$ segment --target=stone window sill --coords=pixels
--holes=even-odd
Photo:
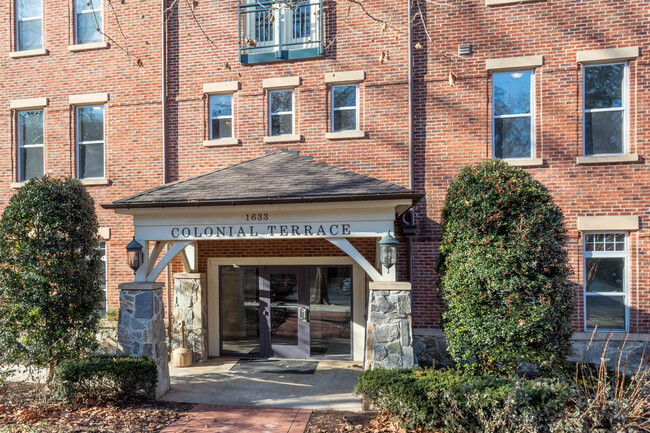
[[[72,52],[88,51],[102,49],[106,49],[111,46],[107,42],[97,42],[93,43],[77,44],[68,46],[69,51]]]
[[[25,186],[26,182],[12,182],[10,185],[11,188],[16,189],[20,189],[24,184]]]
[[[279,143],[294,142],[298,142],[301,140],[301,136],[298,134],[286,134],[288,135],[270,136],[265,136],[263,140],[265,144],[266,143]]]
[[[222,138],[224,139],[208,140],[203,141],[203,146],[208,147],[216,147],[229,146],[240,145],[241,141],[237,138]]]
[[[510,165],[521,167],[540,167],[544,165],[543,159],[539,158],[523,158],[519,159],[502,159]]]
[[[639,158],[637,154],[627,154],[625,155],[618,155],[596,156],[585,156],[577,157],[576,162],[577,164],[582,165],[594,164],[611,163],[638,162]]]
[[[340,132],[330,132],[326,133],[326,139],[331,140],[350,139],[354,139],[365,138],[365,131],[342,131]]]
[[[109,184],[109,180],[105,178],[87,178],[85,179],[80,179],[82,184],[88,186],[94,186],[107,185]]]
[[[49,51],[43,48],[41,49],[27,50],[10,52],[9,55],[12,58],[20,58],[40,56],[44,56],[49,54]]]

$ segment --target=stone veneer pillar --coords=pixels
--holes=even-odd
[[[366,369],[373,369],[377,367],[390,368],[409,368],[414,366],[414,360],[411,309],[411,284],[406,282],[382,282],[369,283],[370,292],[367,328],[366,332],[367,338],[366,351]]]
[[[168,364],[168,353],[166,341],[164,318],[164,306],[162,292],[163,283],[124,283],[119,285],[120,293],[120,305],[118,325],[118,346],[121,353],[131,357],[146,357],[151,358],[156,362],[158,371],[158,382],[156,390],[156,398],[159,398],[170,389],[170,380]]]
[[[206,362],[208,357],[208,334],[207,311],[207,294],[206,275],[202,273],[176,273],[174,277],[174,297],[173,320],[172,348],[180,347],[180,330],[179,321],[183,318],[186,348],[193,350],[193,362]]]

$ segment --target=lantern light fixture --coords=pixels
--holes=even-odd
[[[397,247],[399,243],[391,234],[389,230],[386,235],[379,241],[380,253],[380,261],[385,268],[389,269],[396,264],[397,258]]]
[[[144,256],[143,251],[143,247],[134,237],[132,241],[128,244],[126,248],[127,252],[127,261],[134,273],[139,269],[143,262]]]

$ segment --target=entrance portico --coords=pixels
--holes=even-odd
[[[373,251],[362,251],[355,244],[374,244],[388,232],[395,233],[395,220],[422,196],[400,186],[317,163],[308,158],[280,150],[218,171],[172,183],[115,202],[104,207],[133,216],[135,240],[144,247],[143,262],[135,273],[135,284],[154,284],[165,267],[178,255],[186,272],[176,280],[174,307],[182,310],[186,330],[200,339],[191,349],[205,352],[197,360],[242,347],[249,355],[308,358],[336,352],[347,358],[367,362],[374,345],[386,343],[366,336],[367,282],[395,283],[396,268],[388,269],[379,262],[376,246]],[[387,323],[393,320],[403,320],[377,311],[386,322],[379,324],[389,331],[391,341],[397,339],[409,347],[411,344],[410,327]],[[275,257],[266,250],[264,257],[257,256],[258,246],[299,243],[307,247],[293,256],[285,254]],[[210,245],[241,243],[251,247],[245,254],[230,255],[227,251],[213,256]],[[183,293],[178,281],[186,281],[186,287],[195,287],[192,302],[177,298]],[[315,337],[315,319],[328,330]],[[410,356],[412,362],[412,350],[399,351],[399,357]],[[338,336],[330,331],[336,327],[343,329]],[[187,286],[188,274],[197,281]],[[401,313],[408,322],[410,310]],[[348,337],[349,352],[342,349]],[[390,285],[381,286],[382,290],[390,290]],[[318,341],[320,350],[310,343]],[[340,253],[331,254],[332,246]],[[392,354],[385,351],[383,360]]]

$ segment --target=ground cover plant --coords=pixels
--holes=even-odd
[[[571,331],[570,321],[574,308],[573,294],[568,279],[570,272],[566,247],[567,236],[562,212],[554,203],[546,188],[521,169],[499,160],[489,160],[478,165],[464,167],[449,187],[442,212],[443,229],[438,268],[439,284],[447,309],[443,314],[443,328],[447,339],[449,352],[453,359],[482,373],[514,373],[525,363],[549,370],[569,353]]]
[[[98,247],[98,224],[92,199],[80,181],[71,178],[58,179],[46,176],[30,181],[21,187],[10,200],[0,220],[0,368],[5,373],[8,366],[19,365],[29,368],[49,368],[49,381],[53,379],[56,366],[65,360],[75,358],[94,349],[99,316],[98,312],[104,297],[100,279],[102,270],[101,256]]]

